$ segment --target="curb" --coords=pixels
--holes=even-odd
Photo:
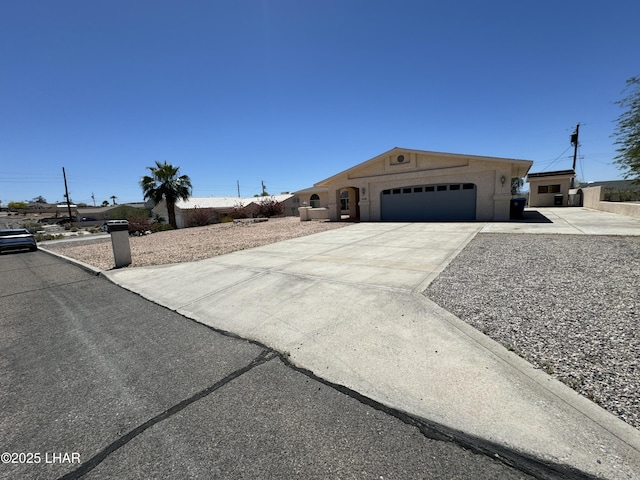
[[[68,263],[73,264],[90,273],[97,276],[101,276],[104,272],[104,271],[98,268],[83,262],[52,251],[46,248],[39,246],[38,250],[58,258]]]

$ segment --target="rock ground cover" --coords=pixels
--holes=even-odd
[[[319,222],[315,221],[301,222],[298,217],[271,218],[265,222],[254,223],[238,222],[221,223],[207,226],[161,232],[139,237],[129,237],[132,257],[132,267],[159,265],[201,260],[219,255],[320,232],[343,227],[350,224],[341,222]],[[108,237],[101,241],[95,240],[42,244],[46,248],[104,270],[108,270],[114,267],[114,258],[110,239]]]
[[[565,235],[479,234],[424,292],[427,296],[457,316],[633,426],[640,429],[640,282],[640,237]]]

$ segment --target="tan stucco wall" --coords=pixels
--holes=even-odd
[[[511,167],[508,163],[455,159],[454,166],[445,159],[431,159],[414,154],[408,164],[390,165],[391,158],[383,158],[378,165],[370,165],[354,174],[331,179],[325,186],[329,189],[328,200],[342,189],[348,187],[358,188],[360,193],[360,221],[381,221],[381,192],[386,189],[428,184],[463,183],[472,183],[477,186],[476,219],[482,221],[492,220],[501,221],[509,220]],[[331,219],[337,221],[337,201],[327,203],[332,214]],[[504,185],[501,181],[503,175],[505,179]],[[416,163],[421,167],[416,169]],[[445,169],[441,165],[448,165]]]
[[[554,206],[554,201],[555,195],[562,194],[563,196],[563,206],[567,206],[568,202],[568,197],[571,181],[571,177],[567,176],[552,176],[548,177],[527,179],[527,181],[530,185],[529,202],[529,207],[539,207]],[[543,186],[556,185],[560,184],[560,192],[556,193],[548,193],[538,194],[538,187]]]
[[[612,202],[604,201],[604,189],[600,186],[596,187],[582,188],[583,196],[583,206],[588,208],[635,217],[640,217],[640,204],[635,203],[617,202]]]
[[[327,208],[319,208],[303,207],[299,207],[299,215],[301,221],[320,220],[325,220],[329,219],[329,212]]]
[[[329,197],[328,192],[324,191],[325,192],[310,192],[312,193],[299,192],[295,195],[299,198],[299,207],[304,206],[305,201],[307,206],[311,206],[311,202],[310,197],[314,194],[318,195],[320,199],[320,207],[326,207],[329,202]]]

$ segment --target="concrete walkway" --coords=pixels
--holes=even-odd
[[[503,232],[640,234],[640,220],[606,213],[566,208],[537,210],[553,223],[364,223],[193,263],[115,270],[104,273],[111,281],[202,323],[255,340],[287,354],[292,362],[331,382],[345,386],[379,402],[439,425],[442,431],[463,437],[468,441],[493,445],[497,451],[515,451],[551,464],[569,466],[606,479],[640,479],[640,432],[571,390],[427,299],[420,293],[478,232]]]

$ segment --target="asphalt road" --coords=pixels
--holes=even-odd
[[[274,352],[262,346],[211,330],[44,252],[0,254],[0,451],[2,455],[0,478],[40,479],[71,478],[149,479],[200,478],[288,478],[463,479],[520,479],[533,478],[488,456],[472,452],[453,442],[437,440],[407,419],[368,403],[352,392],[344,392],[295,369]]]

